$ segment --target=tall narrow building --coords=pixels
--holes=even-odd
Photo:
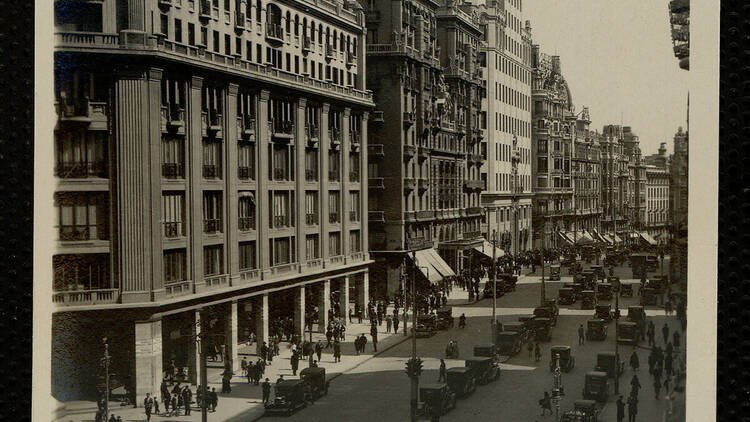
[[[521,1],[490,1],[475,7],[480,15],[486,40],[481,56],[484,82],[488,93],[481,103],[486,120],[486,128],[481,150],[486,151],[487,160],[482,169],[482,177],[486,182],[486,189],[482,194],[482,204],[486,213],[482,230],[488,240],[495,232],[502,248],[514,252],[527,250],[532,247],[532,150],[531,145],[532,123],[532,97],[531,93],[532,77],[532,51],[531,30],[529,21],[524,22]],[[513,157],[519,157],[517,171],[514,175]]]
[[[591,122],[588,107],[583,107],[576,123],[573,158],[574,201],[574,211],[573,240],[577,241],[579,231],[583,237],[588,234],[592,241],[601,240],[601,216],[603,211],[601,201],[601,183],[603,175],[601,171],[601,157],[600,134],[588,128]]]
[[[368,302],[367,139],[369,114],[373,107],[371,94],[365,90],[365,33],[363,12],[341,1],[195,0],[125,0],[55,1],[55,92],[57,116],[54,138],[56,196],[48,199],[57,210],[57,250],[49,265],[53,265],[52,394],[59,400],[97,399],[97,387],[104,376],[100,364],[106,339],[111,357],[112,388],[124,387],[135,403],[143,403],[145,394],[158,392],[165,372],[186,383],[198,384],[199,347],[223,348],[228,366],[237,368],[238,345],[254,333],[260,345],[271,335],[291,331],[301,337],[308,321],[324,331],[330,310],[346,315],[351,301],[363,306]]]

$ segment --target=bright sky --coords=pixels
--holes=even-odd
[[[539,44],[542,52],[560,56],[563,75],[568,82],[577,112],[588,105],[592,121],[591,128],[601,131],[604,124],[628,124],[639,137],[643,156],[656,153],[660,142],[667,142],[668,152],[672,151],[672,138],[679,125],[686,127],[688,72],[679,68],[678,61],[673,55],[668,12],[668,0],[631,1],[627,0],[524,0],[523,5],[523,20],[531,20],[533,43]]]

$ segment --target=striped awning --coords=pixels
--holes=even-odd
[[[435,284],[441,281],[444,277],[455,276],[455,272],[450,267],[440,256],[434,248],[430,248],[426,249],[420,250],[414,252],[418,266],[423,275],[432,283]],[[413,254],[409,254],[410,259]]]
[[[483,239],[483,243],[481,245],[474,247],[474,250],[478,252],[491,259],[492,259],[493,255],[493,248],[495,249],[494,253],[496,259],[505,255],[503,250],[499,248],[495,247],[488,241]]]

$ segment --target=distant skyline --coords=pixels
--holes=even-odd
[[[661,142],[667,142],[667,151],[672,153],[672,139],[679,126],[686,128],[688,84],[688,72],[679,68],[678,61],[673,55],[667,0],[642,2],[633,2],[610,0],[525,0],[523,4],[523,19],[531,21],[533,43],[539,45],[542,53],[560,56],[562,73],[570,88],[576,113],[584,106],[589,107],[592,122],[590,127],[601,132],[603,124],[622,124],[630,127],[639,136],[642,155],[656,154]]]

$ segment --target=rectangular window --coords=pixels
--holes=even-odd
[[[207,28],[203,27],[201,27],[201,46],[207,48],[208,42],[208,32]]]
[[[340,193],[337,191],[330,191],[329,194],[329,223],[341,223],[340,212]]]
[[[239,242],[239,264],[240,270],[248,270],[257,268],[256,253],[256,245],[255,241],[250,241],[246,242]]]
[[[318,180],[318,149],[307,149],[305,152],[305,180],[309,182],[314,182]]]
[[[286,191],[274,191],[269,193],[270,202],[269,203],[271,217],[269,222],[270,228],[281,228],[294,226],[294,222],[292,218],[294,214],[294,192]]]
[[[108,219],[109,211],[107,196],[94,193],[57,193],[56,200],[58,208],[59,239],[63,241],[100,240],[108,240]]]
[[[333,232],[329,234],[329,256],[333,257],[341,255],[341,236],[340,232]]]
[[[180,192],[164,192],[162,198],[162,218],[164,226],[164,236],[170,238],[185,236],[184,223],[184,193]]]
[[[294,238],[275,238],[269,240],[271,256],[271,265],[276,266],[288,264],[295,261],[294,242]]]
[[[175,27],[175,42],[182,43],[182,21],[179,19],[175,19],[174,23]]]
[[[238,202],[239,230],[242,231],[255,230],[256,224],[255,226],[256,210],[255,197],[253,193],[248,191],[240,191]]]
[[[329,174],[328,180],[334,182],[340,181],[340,155],[338,151],[331,150],[329,153]]]
[[[208,191],[203,193],[203,207],[204,229],[204,233],[217,233],[222,232],[222,193],[219,191]]]
[[[192,23],[188,23],[188,41],[189,45],[194,46],[196,45],[195,30],[195,25]]]
[[[238,176],[240,180],[255,180],[255,148],[254,144],[244,143],[238,144]]]
[[[231,36],[227,34],[225,34],[224,39],[225,55],[230,56],[231,54]]]
[[[273,154],[272,158],[273,162],[273,169],[272,180],[283,181],[288,181],[293,179],[290,176],[290,171],[291,166],[289,161],[291,156],[289,149],[291,149],[285,145],[273,145]]]
[[[217,53],[221,52],[220,51],[220,37],[219,32],[214,30],[213,33],[213,51]]]
[[[350,194],[350,213],[349,220],[353,222],[360,222],[360,192],[356,191],[352,191]]]
[[[316,234],[310,234],[306,236],[306,242],[305,246],[306,254],[306,260],[312,260],[320,258],[319,244],[318,235]]]
[[[167,15],[165,14],[161,14],[160,17],[160,27],[161,35],[162,33],[165,37],[165,38],[169,39],[169,20]]]
[[[168,284],[187,280],[186,250],[182,249],[175,250],[164,251],[163,257],[164,267],[164,283]]]
[[[354,230],[350,232],[350,252],[353,253],[361,252],[361,240],[360,231],[358,230]]]
[[[89,131],[87,132],[63,132],[56,134],[57,142],[57,162],[56,175],[61,178],[67,178],[108,177],[107,170],[107,148],[106,133]]]
[[[318,191],[307,191],[305,194],[305,201],[306,223],[308,225],[317,225],[319,221],[318,212]]]
[[[211,139],[204,139],[203,144],[203,179],[222,179],[222,143]]]
[[[204,247],[204,275],[209,276],[223,274],[223,245],[216,245]]]

